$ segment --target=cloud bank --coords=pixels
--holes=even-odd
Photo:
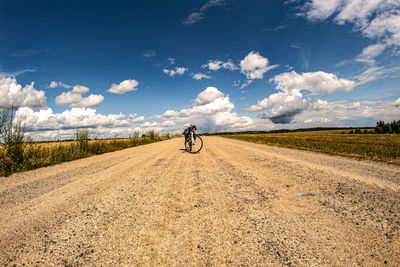
[[[34,88],[34,81],[30,84],[23,87],[19,84],[17,82],[15,78],[0,78],[0,107],[11,107],[12,104],[15,107],[19,107],[24,106],[32,108],[41,108],[45,107],[47,99],[44,91],[39,91]]]

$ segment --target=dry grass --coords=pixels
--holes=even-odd
[[[282,133],[252,134],[223,135],[223,137],[263,144],[307,150],[361,159],[380,161],[400,165],[400,135],[396,134],[387,134],[383,135],[373,134],[349,134],[347,129],[343,135],[343,130],[333,130],[329,131],[298,132]]]
[[[135,138],[117,139],[95,140],[71,141],[41,142],[30,142],[21,144],[22,154],[22,158],[20,162],[15,162],[9,154],[3,145],[0,145],[0,176],[7,175],[16,172],[29,170],[51,165],[73,160],[123,149],[142,145],[174,138],[170,135],[162,136],[158,136]]]

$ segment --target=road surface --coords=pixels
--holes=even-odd
[[[280,148],[215,137],[204,137],[205,146],[199,154],[188,154],[183,149],[183,138],[174,139],[96,156],[0,178],[0,265],[136,265],[144,266],[155,265],[189,266],[196,265],[308,265],[375,265],[400,266],[400,239],[399,234],[400,218],[400,167],[366,161],[361,161],[304,151]]]

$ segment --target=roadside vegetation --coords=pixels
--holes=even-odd
[[[345,156],[354,158],[378,161],[400,165],[400,134],[377,134],[381,132],[376,132],[376,128],[371,129],[339,130],[315,131],[301,131],[281,133],[245,134],[232,134],[222,135],[223,137],[251,142],[261,144],[271,145],[275,146],[308,150],[336,155]]]
[[[74,140],[62,142],[33,142],[31,138],[25,138],[25,133],[23,125],[14,121],[13,108],[1,110],[0,115],[0,176],[6,176],[15,172],[24,171],[51,165],[104,153],[142,145],[165,140],[173,138],[168,134],[160,137],[154,130],[150,130],[139,138],[139,132],[136,132],[128,138],[120,139],[109,139],[89,140],[90,132],[86,129],[76,129],[74,133]]]

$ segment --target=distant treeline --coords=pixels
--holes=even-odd
[[[354,130],[357,128],[353,127],[313,127],[315,128],[310,128],[290,129],[281,129],[277,130],[261,131],[250,131],[230,132],[206,133],[202,134],[203,135],[224,135],[245,134],[260,134],[275,133],[279,133],[300,132],[320,131],[337,130]],[[374,129],[374,127],[363,127],[363,129]]]
[[[350,130],[349,134],[363,134],[361,133],[367,134],[367,133],[371,134],[376,133],[376,134],[395,133],[400,134],[400,120],[396,121],[389,123],[385,123],[384,121],[380,121],[376,123],[376,127],[361,127],[361,129],[356,127],[317,127],[311,128],[289,129],[284,129],[264,131],[250,131],[228,132],[205,133],[201,134],[207,136],[212,135],[228,135],[251,134],[258,134],[279,133],[302,132],[318,131],[339,130],[343,130],[342,134],[346,130]],[[360,130],[363,129],[363,131]]]
[[[392,133],[400,134],[400,120],[396,121],[394,121],[390,123],[385,123],[384,121],[380,121],[376,123],[375,132],[379,134]]]

